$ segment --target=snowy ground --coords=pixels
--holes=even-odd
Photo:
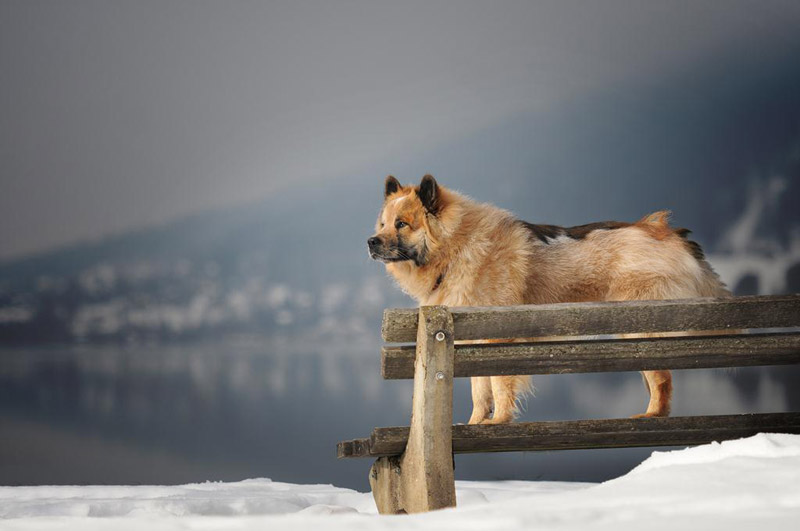
[[[264,478],[234,483],[208,483],[179,486],[0,487],[0,529],[21,530],[53,529],[174,530],[178,529],[289,530],[428,529],[445,530],[592,529],[635,530],[682,529],[750,529],[766,525],[770,530],[797,529],[800,524],[800,435],[762,434],[754,437],[669,452],[657,452],[627,475],[601,484],[536,482],[457,482],[458,508],[420,515],[377,516],[370,494],[330,486],[277,483]]]

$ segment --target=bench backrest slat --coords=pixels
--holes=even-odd
[[[656,301],[635,301],[514,306],[485,308],[481,307],[450,307],[454,322],[456,340],[462,340],[594,335],[658,332],[724,330],[744,328],[754,329],[800,327],[800,295],[781,295],[726,298],[710,298]],[[418,309],[389,309],[384,312],[382,328],[383,339],[388,342],[413,342],[417,337]]]
[[[703,337],[696,336],[634,339],[599,339],[588,341],[554,341],[514,344],[456,345],[454,357],[454,377],[531,374],[535,375],[550,374],[734,367],[800,363],[800,332],[788,333],[765,333]],[[385,379],[410,379],[414,377],[415,346],[386,346],[382,348],[382,374]]]

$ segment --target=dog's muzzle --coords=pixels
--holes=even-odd
[[[367,239],[369,253],[370,257],[374,259],[379,259],[381,249],[383,245],[383,241],[378,237],[374,236]]]

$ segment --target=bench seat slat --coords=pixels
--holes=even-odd
[[[800,332],[777,332],[742,335],[700,336],[633,339],[602,339],[499,344],[456,345],[454,375],[458,377],[527,374],[552,374],[629,371],[664,369],[681,369],[735,367],[800,363]],[[386,346],[382,348],[382,374],[385,379],[413,379],[415,347],[411,346]]]
[[[611,419],[520,423],[500,425],[453,425],[453,453],[566,450],[572,449],[694,445],[751,436],[761,432],[800,433],[800,413],[756,414],[703,416],[638,419]],[[409,427],[375,428],[369,438],[341,442],[337,447],[338,458],[397,456],[405,450]]]
[[[774,296],[749,296],[729,298],[704,298],[675,300],[569,303],[499,307],[450,307],[454,321],[456,340],[592,335],[703,330],[723,330],[745,328],[784,328],[800,326],[800,295],[778,295]],[[382,328],[383,339],[387,342],[415,342],[418,317],[418,309],[386,309],[384,313]]]

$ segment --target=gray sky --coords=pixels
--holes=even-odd
[[[546,110],[601,91],[662,84],[716,57],[780,53],[798,40],[800,1],[644,1],[406,2],[82,1],[0,0],[0,260],[141,226],[159,223],[202,209],[240,203],[263,197],[282,188],[357,173],[359,169],[447,142],[522,112]]]

